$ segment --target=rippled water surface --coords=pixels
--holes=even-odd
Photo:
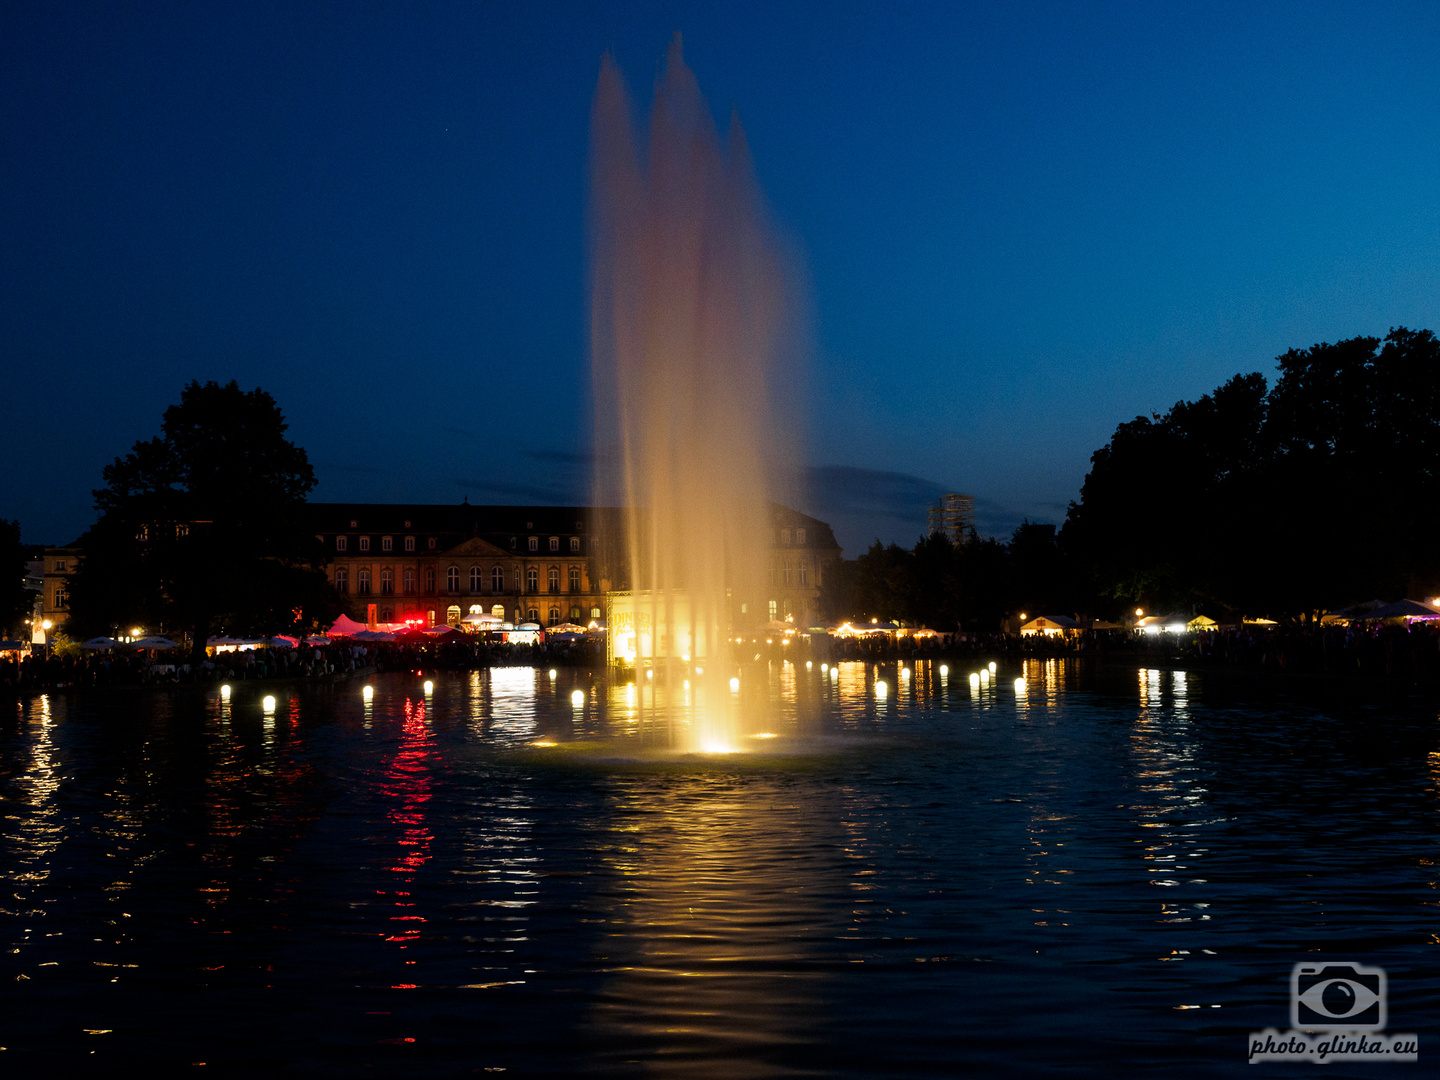
[[[1391,1030],[1419,1033],[1421,1065],[1328,1066],[1324,1075],[1416,1075],[1430,1056],[1440,991],[1436,861],[1440,854],[1440,727],[1435,700],[1378,687],[1240,682],[1190,673],[1030,664],[974,689],[963,672],[844,664],[834,679],[816,665],[753,667],[735,698],[748,720],[721,753],[677,754],[704,694],[729,695],[728,683],[611,685],[584,672],[505,669],[439,678],[427,696],[417,676],[379,676],[368,704],[358,684],[285,692],[267,717],[256,690],[63,694],[8,704],[0,726],[5,953],[0,1072],[34,1071],[436,1076],[483,1074],[656,1076],[1211,1075],[1245,1070],[1246,1032],[1289,1025],[1288,973],[1297,960],[1359,960],[1388,970]]]

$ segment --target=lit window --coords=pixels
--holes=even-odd
[[[569,590],[573,593],[580,591],[580,587],[581,576],[579,567],[569,567]]]
[[[406,568],[403,572],[403,590],[406,595],[414,595],[416,591],[416,578],[415,571],[411,568]]]
[[[381,570],[380,585],[380,590],[382,594],[387,595],[393,594],[393,570],[386,568]]]
[[[381,542],[381,550],[385,552],[390,552],[393,548],[393,538],[389,536],[383,536]]]
[[[581,613],[581,608],[577,605],[572,605],[569,610],[569,619],[573,622],[578,622],[582,616]]]
[[[540,550],[538,544],[539,544],[538,537],[532,536],[528,538],[528,549],[533,552]]]
[[[447,590],[450,594],[458,593],[460,585],[460,574],[458,566],[450,566],[447,570]]]
[[[581,542],[579,537],[571,537],[569,543],[569,550],[573,553],[578,553],[581,549]]]
[[[371,591],[371,581],[370,570],[367,568],[363,568],[358,572],[357,581],[357,590],[360,595],[369,595]]]
[[[599,619],[601,612],[599,607],[591,607],[591,619]]]
[[[548,591],[553,593],[559,591],[560,584],[560,573],[558,567],[550,567],[548,571]]]
[[[148,539],[148,526],[142,526],[137,533],[137,540],[141,542],[146,542]]]
[[[534,608],[529,608],[527,611],[527,621],[534,623],[534,622],[538,622],[538,611]]]
[[[549,540],[549,550],[552,552],[559,552],[559,538],[552,536]]]
[[[504,591],[504,573],[503,568],[499,566],[495,566],[492,571],[492,592],[499,593]]]
[[[360,536],[358,546],[360,551],[367,552],[370,550],[370,538],[367,536]]]
[[[482,569],[476,566],[471,566],[469,573],[470,593],[477,593],[481,591],[482,587]]]
[[[176,526],[176,536],[181,538],[189,536],[189,528],[188,524],[181,524]]]
[[[796,545],[806,545],[806,530],[803,528],[796,528]]]
[[[559,622],[560,616],[559,608],[551,607],[548,612],[548,624],[553,625]]]
[[[777,601],[772,599],[768,603],[768,607],[769,617],[771,621],[776,621],[778,612],[778,605]]]
[[[538,591],[538,570],[532,566],[527,572],[527,587],[530,592],[534,592]]]
[[[347,550],[347,537],[342,535],[336,537],[336,551],[343,552]]]
[[[335,577],[335,586],[338,591],[342,593],[348,593],[348,573],[347,568],[336,568]]]
[[[68,594],[64,588],[58,588],[55,592],[55,601],[54,605],[56,609],[64,609],[68,607]]]
[[[67,571],[67,560],[61,559],[57,559],[54,563],[54,571],[62,573]]]
[[[415,549],[415,537],[411,536],[406,536],[404,539],[404,550],[408,552],[413,552]]]

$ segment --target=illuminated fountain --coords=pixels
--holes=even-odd
[[[597,504],[623,506],[630,588],[609,598],[608,620],[611,660],[646,673],[641,688],[654,693],[662,683],[675,696],[702,665],[711,675],[683,693],[697,716],[689,744],[695,748],[732,746],[739,707],[725,688],[738,669],[732,633],[763,620],[773,477],[792,477],[794,453],[780,403],[794,393],[799,371],[794,354],[790,276],[764,212],[743,134],[735,120],[722,142],[692,72],[684,65],[678,35],[671,48],[643,137],[636,131],[621,74],[608,56],[602,65],[592,112],[591,341],[596,412]]]

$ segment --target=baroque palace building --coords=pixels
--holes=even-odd
[[[328,553],[327,577],[345,600],[350,617],[369,624],[417,621],[423,625],[456,624],[466,615],[491,614],[513,623],[534,622],[544,626],[604,619],[606,592],[629,587],[619,511],[571,506],[486,506],[458,504],[307,503],[308,521]],[[840,559],[841,551],[827,523],[772,503],[766,610],[748,613],[752,622],[788,620],[803,628],[819,623],[819,591],[829,567]],[[68,617],[68,579],[83,554],[84,537],[68,547],[45,549],[44,614],[57,629]]]
[[[347,600],[350,615],[359,621],[382,624],[418,620],[423,624],[456,623],[471,614],[495,615],[513,623],[534,622],[544,626],[604,619],[605,593],[629,586],[623,543],[617,526],[622,516],[615,510],[580,507],[474,506],[467,504],[309,504],[312,526],[330,553],[329,580]],[[807,627],[819,621],[819,593],[827,568],[840,558],[840,549],[828,524],[788,508],[772,504],[770,565],[767,573],[768,609],[754,615]]]

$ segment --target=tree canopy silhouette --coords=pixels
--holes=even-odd
[[[1279,378],[1270,390],[1261,374],[1239,375],[1195,402],[1180,401],[1165,415],[1121,423],[1110,442],[1095,453],[1078,502],[1071,503],[1061,543],[1087,569],[1094,590],[1114,603],[1144,601],[1153,607],[1208,606],[1285,617],[1311,615],[1355,601],[1434,589],[1440,564],[1433,541],[1440,490],[1440,345],[1431,332],[1397,328],[1384,339],[1361,337],[1289,352],[1278,359]]]
[[[236,633],[277,633],[339,610],[318,567],[326,560],[322,544],[306,530],[301,507],[316,481],[305,451],[285,438],[287,426],[276,401],[263,390],[242,391],[234,381],[226,384],[192,382],[185,387],[179,403],[165,410],[159,437],[136,443],[131,452],[104,468],[105,487],[94,492],[99,519],[81,541],[82,556],[70,589],[71,617],[79,634],[107,633],[130,625],[191,631],[198,656],[213,628],[220,625]]]

